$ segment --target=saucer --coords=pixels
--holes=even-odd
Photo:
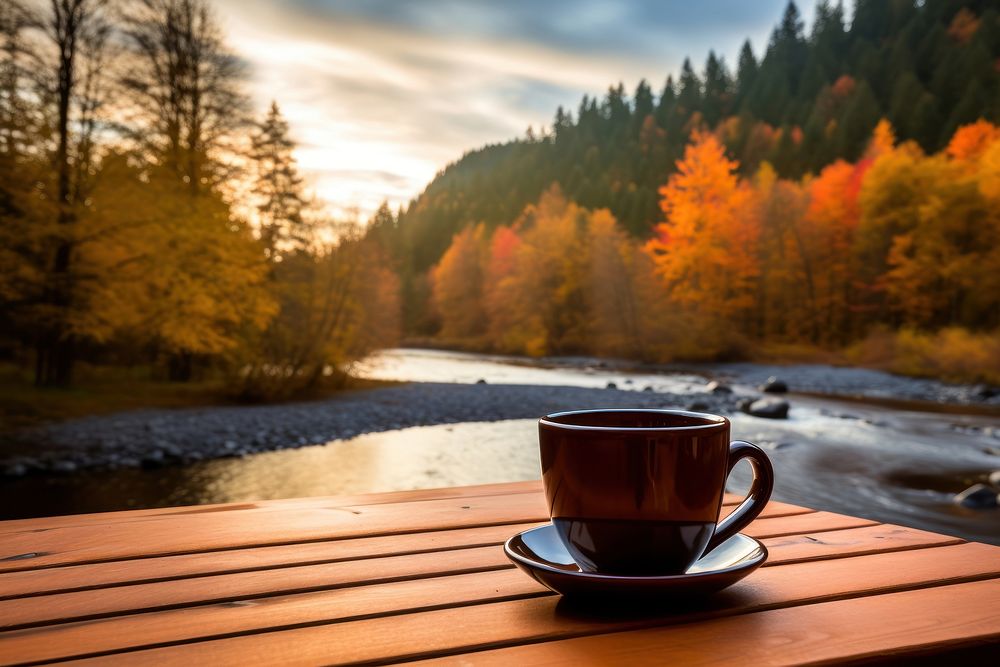
[[[705,555],[681,575],[631,576],[602,574],[582,571],[570,555],[551,523],[519,533],[508,539],[504,546],[504,552],[519,568],[540,583],[556,592],[569,596],[610,596],[641,597],[670,595],[687,597],[712,593],[734,584],[758,568],[767,558],[767,549],[761,542],[743,534],[736,534]]]

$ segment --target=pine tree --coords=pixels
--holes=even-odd
[[[633,137],[638,137],[646,117],[650,115],[654,112],[654,103],[652,90],[644,78],[637,85],[633,98],[632,129],[632,133]]]
[[[680,87],[677,100],[678,112],[684,119],[688,119],[694,113],[700,109],[702,96],[701,83],[691,64],[690,59],[685,58],[682,65],[679,83]]]
[[[758,69],[758,64],[755,57],[750,40],[746,39],[741,48],[738,60],[735,101],[734,102],[736,108],[741,108],[747,99],[756,81]]]
[[[272,101],[269,111],[252,138],[251,156],[257,171],[255,193],[260,200],[257,205],[261,238],[270,259],[275,262],[283,253],[304,247],[308,241],[303,215],[306,203],[302,190],[303,181],[298,173],[295,159],[293,155],[294,143],[289,136],[289,127],[276,102]]]
[[[844,112],[838,125],[836,141],[838,153],[851,161],[856,160],[862,153],[873,130],[879,119],[879,107],[869,85],[865,81],[861,81],[857,86],[849,103]]]
[[[728,115],[730,110],[732,82],[724,61],[716,56],[714,52],[710,50],[706,62],[704,80],[704,96],[702,104],[704,120],[713,128],[721,119]]]

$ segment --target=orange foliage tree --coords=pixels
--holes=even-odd
[[[755,302],[755,280],[759,274],[756,247],[759,236],[759,225],[751,205],[753,194],[747,184],[736,175],[737,163],[727,158],[719,141],[710,134],[695,132],[677,171],[660,191],[663,198],[661,204],[666,220],[655,228],[655,237],[645,246],[655,259],[658,271],[670,289],[671,298],[680,304],[695,306],[709,319],[736,321],[738,317],[748,315]]]

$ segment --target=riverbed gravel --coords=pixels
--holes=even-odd
[[[317,444],[373,432],[433,424],[535,418],[555,411],[593,407],[686,408],[724,414],[735,410],[737,397],[723,393],[674,394],[556,386],[423,383],[349,392],[327,400],[263,406],[214,407],[201,409],[146,410],[91,417],[42,426],[15,435],[16,440],[30,445],[30,455],[0,456],[0,474],[18,476],[35,472],[71,472],[84,469],[108,469],[132,467],[156,467],[221,457],[244,456],[257,452]]]

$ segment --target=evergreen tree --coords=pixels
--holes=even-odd
[[[685,120],[689,119],[692,115],[700,110],[702,97],[701,83],[692,66],[689,58],[685,58],[683,62],[680,76],[677,103],[678,114]]]
[[[735,102],[736,108],[741,108],[747,99],[750,92],[756,81],[758,66],[749,38],[744,42],[741,48],[738,61]]]
[[[654,103],[652,90],[647,82],[643,79],[637,85],[633,98],[632,131],[633,137],[637,137],[647,116],[651,115],[654,111]]]
[[[667,77],[666,81],[658,99],[655,114],[656,121],[660,128],[666,131],[666,142],[672,142],[677,140],[671,135],[676,131],[673,121],[677,113],[677,90],[672,75]]]
[[[256,169],[255,195],[260,199],[257,208],[259,215],[260,234],[269,258],[274,262],[284,253],[305,247],[308,241],[303,215],[306,203],[302,190],[303,181],[298,172],[293,154],[294,143],[289,136],[289,127],[280,110],[276,101],[272,101],[268,112],[252,137],[251,153]]]
[[[704,120],[713,128],[721,119],[728,115],[730,109],[732,81],[723,60],[715,55],[714,51],[710,50],[706,63],[704,79],[704,97],[702,105]]]
[[[838,124],[836,139],[837,153],[850,161],[858,159],[862,153],[875,126],[879,120],[879,106],[867,82],[861,81],[857,86]]]

